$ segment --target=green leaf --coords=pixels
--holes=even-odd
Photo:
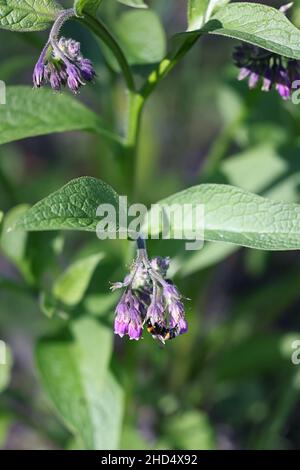
[[[223,7],[231,0],[188,0],[188,31],[191,31],[199,29],[209,20],[214,12]]]
[[[92,255],[82,259],[80,259],[73,263],[62,275],[57,278],[53,288],[53,295],[65,304],[69,306],[73,306],[79,303],[82,299],[90,282],[94,272],[98,264],[104,257],[103,252],[98,254]]]
[[[300,31],[287,18],[283,13],[276,9],[265,5],[245,2],[229,4],[215,13],[207,26],[213,34],[226,36],[244,41],[256,45],[273,52],[291,58],[300,59]]]
[[[236,343],[231,344],[221,352],[216,361],[214,368],[214,372],[218,380],[225,380],[241,378],[241,377],[249,379],[252,377],[256,377],[271,370],[277,370],[281,366],[285,367],[288,363],[292,367],[290,360],[292,349],[285,346],[287,344],[290,346],[293,340],[289,341],[290,335],[283,336],[276,333],[266,334],[262,335],[257,333]],[[298,337],[295,334],[295,339]]]
[[[3,215],[4,215],[2,211],[0,211],[0,225],[3,219]]]
[[[24,212],[28,210],[29,206],[27,204],[23,204],[17,206],[9,211],[6,215],[4,220],[3,227],[0,239],[0,245],[2,253],[20,269],[22,270],[26,267],[23,264],[25,256],[28,234],[24,231],[17,231],[9,232],[8,228],[16,222]]]
[[[62,236],[55,233],[31,233],[21,230],[12,231],[11,228],[28,209],[30,206],[25,204],[21,204],[10,210],[5,216],[2,232],[0,238],[0,248],[2,252],[19,270],[26,281],[30,284],[38,284],[44,270],[49,269],[54,260],[63,247]]]
[[[113,27],[115,34],[123,49],[129,63],[133,65],[139,65],[155,63],[163,59],[166,53],[166,38],[164,30],[158,15],[152,11],[132,11],[122,14]]]
[[[103,0],[75,0],[74,7],[77,15],[80,16],[84,14],[84,12],[94,15],[96,14],[97,10],[100,5],[102,1]]]
[[[215,243],[206,243],[202,249],[198,251],[189,253],[190,254],[185,253],[185,256],[182,256],[179,271],[180,276],[188,276],[202,269],[204,269],[221,262],[229,256],[236,252],[238,250],[238,246],[226,243]]]
[[[61,7],[53,0],[0,0],[0,27],[14,31],[36,31],[46,29],[55,19],[57,15],[61,10]]]
[[[11,426],[13,422],[13,418],[11,414],[5,411],[0,411],[0,448],[2,449],[5,445],[8,435]]]
[[[162,200],[160,204],[165,206],[191,204],[193,208],[198,204],[203,204],[205,211],[204,220],[197,224],[193,219],[193,230],[200,230],[202,222],[204,222],[204,239],[210,241],[221,241],[251,248],[271,250],[293,250],[300,249],[300,205],[290,203],[273,201],[232,186],[226,185],[205,184],[193,187]],[[154,216],[154,222],[151,227],[151,234],[155,235],[161,231],[161,222],[156,222]],[[174,221],[169,218],[171,236],[178,227],[174,227]],[[189,225],[185,227],[183,221],[183,228],[190,228],[191,217],[185,217]]]
[[[90,177],[82,177],[71,181],[60,189],[39,202],[31,208],[20,218],[15,227],[10,227],[32,231],[47,230],[68,229],[88,231],[95,231],[98,223],[102,219],[96,215],[97,208],[101,204],[111,204],[117,211],[118,207],[118,195],[110,186],[100,180]],[[113,219],[110,225],[111,229],[117,228]]]
[[[38,345],[36,353],[38,369],[43,384],[50,398],[59,414],[71,432],[80,437],[86,449],[95,449],[99,450],[116,449],[119,443],[123,406],[123,399],[121,389],[109,368],[109,364],[112,348],[112,333],[110,329],[89,318],[82,318],[74,323],[71,328],[71,337],[64,339],[44,339]]]
[[[101,121],[96,114],[88,109],[76,99],[66,94],[54,94],[52,90],[45,88],[33,91],[30,87],[22,86],[7,87],[6,106],[0,106],[0,144],[2,144],[25,138],[58,132],[81,130],[91,131],[103,135],[114,138],[103,126]]]
[[[191,31],[199,29],[208,21],[213,13],[217,10],[225,6],[231,0],[188,0],[188,30]]]
[[[148,8],[148,7],[143,0],[117,0],[121,3],[128,6],[136,8]]]
[[[167,424],[164,431],[167,439],[171,444],[172,448],[190,450],[196,449],[199,450],[213,450],[216,446],[214,432],[208,418],[205,414],[194,409],[166,420]]]

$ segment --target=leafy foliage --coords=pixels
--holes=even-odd
[[[36,354],[39,371],[46,390],[58,411],[72,432],[80,438],[86,449],[109,449],[117,447],[119,439],[122,414],[122,393],[116,380],[109,370],[109,362],[112,348],[111,333],[109,329],[100,325],[95,320],[81,319],[71,325],[70,336],[65,339],[45,339],[39,343]]]
[[[1,130],[0,142],[1,144],[29,137],[47,134],[55,132],[63,132],[77,130],[93,131],[102,135],[110,135],[105,129],[101,120],[97,115],[70,96],[64,95],[54,95],[50,90],[44,89],[37,91],[25,86],[7,87],[7,105],[0,108]]]
[[[77,14],[80,16],[85,12],[92,14],[96,14],[97,10],[100,5],[102,1],[103,0],[75,0],[74,6]]]
[[[12,228],[34,231],[39,230],[49,230],[66,229],[90,231],[95,231],[98,223],[101,218],[96,215],[97,209],[100,204],[110,204],[117,209],[118,207],[118,197],[114,190],[107,184],[95,178],[89,177],[84,177],[71,181],[62,188],[44,199],[27,211],[17,222]]]

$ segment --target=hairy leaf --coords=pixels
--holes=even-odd
[[[57,278],[53,288],[53,295],[65,304],[71,306],[78,304],[82,299],[97,266],[104,257],[104,253],[98,253],[78,260],[68,267],[68,269]]]

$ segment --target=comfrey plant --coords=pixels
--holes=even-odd
[[[223,0],[187,0],[164,2],[141,0],[75,0],[69,10],[54,0],[0,0],[0,27],[15,32],[30,33],[31,48],[38,44],[34,57],[39,57],[33,71],[33,85],[12,86],[6,79],[6,104],[0,105],[0,143],[69,131],[88,132],[81,144],[73,143],[76,156],[69,173],[77,174],[84,168],[93,168],[95,175],[73,179],[49,195],[43,193],[48,176],[37,186],[41,200],[29,208],[23,204],[0,214],[1,233],[0,242],[1,253],[16,267],[1,275],[0,288],[28,295],[32,304],[38,299],[40,308],[50,321],[53,316],[57,321],[50,337],[37,342],[37,362],[42,382],[63,420],[84,448],[118,448],[124,409],[122,395],[127,392],[131,400],[138,360],[154,364],[157,358],[168,358],[168,368],[176,392],[166,415],[177,407],[179,395],[192,397],[193,405],[198,408],[198,376],[194,382],[196,368],[208,357],[214,359],[222,342],[218,330],[209,343],[200,341],[196,329],[202,285],[198,277],[187,283],[184,278],[221,261],[239,247],[267,251],[300,250],[300,207],[296,202],[298,178],[290,159],[284,162],[283,148],[289,145],[282,124],[263,134],[263,151],[272,150],[252,159],[252,146],[259,147],[261,132],[251,132],[257,104],[264,105],[266,97],[259,88],[275,97],[278,93],[286,101],[274,100],[274,105],[293,116],[293,142],[298,142],[299,117],[288,101],[292,94],[293,82],[300,79],[300,31],[288,18],[287,12],[261,4]],[[206,155],[195,127],[207,129],[199,119],[192,125],[194,145],[177,135],[177,142],[184,142],[182,161],[188,154],[199,155],[199,172],[189,171],[190,187],[180,190],[187,180],[177,175],[171,180],[175,159],[170,157],[167,163],[168,178],[161,177],[157,168],[156,145],[148,145],[148,141],[159,140],[161,120],[156,121],[161,99],[149,112],[151,130],[141,134],[145,106],[163,80],[177,81],[171,73],[179,63],[183,64],[185,88],[178,93],[180,118],[176,133],[184,132],[183,120],[191,103],[199,110],[202,94],[196,90],[207,86],[206,75],[192,67],[190,83],[185,57],[208,33],[221,49],[228,37],[233,41],[234,57],[227,67],[240,69],[239,79],[248,79],[250,88],[257,88],[258,93],[232,88],[235,106],[227,105],[223,127]],[[176,239],[174,244],[158,241],[165,228],[163,221],[150,217],[137,228],[137,254],[133,257],[133,244],[125,223],[112,216],[120,213],[120,196],[129,202],[128,219],[135,216],[142,205],[164,207],[168,237]],[[187,6],[186,25],[169,39],[157,10],[170,9],[181,25],[183,4]],[[78,236],[76,251],[68,250],[63,255],[63,231],[91,232],[94,238],[100,226],[99,241]],[[205,244],[202,253],[186,253],[184,234],[203,233]],[[16,178],[15,192],[0,167],[0,182],[11,201],[19,200],[21,192],[19,172]],[[54,166],[57,172],[50,183],[66,174],[67,163],[60,166],[57,161],[67,155],[68,147],[61,149],[65,141],[61,138]],[[170,376],[155,366],[154,382],[137,397],[141,401],[151,386],[160,387]],[[242,170],[242,156],[223,165],[223,158],[230,158],[230,148],[250,151]],[[204,206],[204,222],[191,216],[192,210],[185,207]],[[178,205],[183,219],[180,228],[168,209]],[[163,130],[168,137],[167,157],[171,156],[173,143],[169,122]],[[115,377],[118,370],[126,371],[127,388]],[[144,242],[148,236],[155,256],[148,256]],[[162,352],[155,348],[151,337],[166,345]],[[254,193],[266,190],[274,196],[274,201]],[[205,373],[203,378],[221,376],[227,365],[215,374]],[[66,21],[73,23],[72,37],[65,31]],[[229,331],[226,347],[230,342],[231,326],[222,325],[222,332]],[[202,429],[206,422],[200,415],[195,424]],[[243,330],[242,340],[251,328],[234,328],[234,332]],[[282,201],[284,188],[289,188],[288,201]],[[240,129],[249,128],[242,139],[237,135]],[[34,33],[47,29],[51,32],[43,37]],[[213,123],[211,135],[215,135],[219,117]],[[174,441],[161,438],[158,443],[167,443],[171,447]],[[8,277],[17,271],[20,283]],[[61,263],[69,256],[68,266],[62,270]],[[177,87],[183,83],[179,68]],[[215,184],[221,177],[230,184]],[[275,195],[274,186],[280,182],[280,191]],[[194,351],[197,362],[189,367]],[[253,170],[254,176],[248,180],[248,168]],[[97,178],[105,174],[109,184]],[[125,276],[125,266],[131,263],[129,273]],[[113,339],[116,353],[112,362]],[[200,342],[205,347],[198,356]],[[175,194],[166,195],[171,186]],[[174,248],[172,261],[167,257]],[[92,34],[96,40],[90,48]],[[203,388],[208,391],[210,379]],[[193,381],[194,390],[187,390]],[[207,118],[203,109],[201,119]]]

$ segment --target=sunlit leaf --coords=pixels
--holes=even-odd
[[[219,10],[212,18],[211,25],[213,34],[226,36],[245,41],[284,56],[296,59],[300,59],[300,31],[287,18],[285,14],[274,8],[265,5],[245,2],[239,3],[232,3]]]
[[[55,19],[57,15],[61,10],[61,6],[53,0],[0,0],[0,28],[9,29],[15,31],[36,31],[46,29]]]

